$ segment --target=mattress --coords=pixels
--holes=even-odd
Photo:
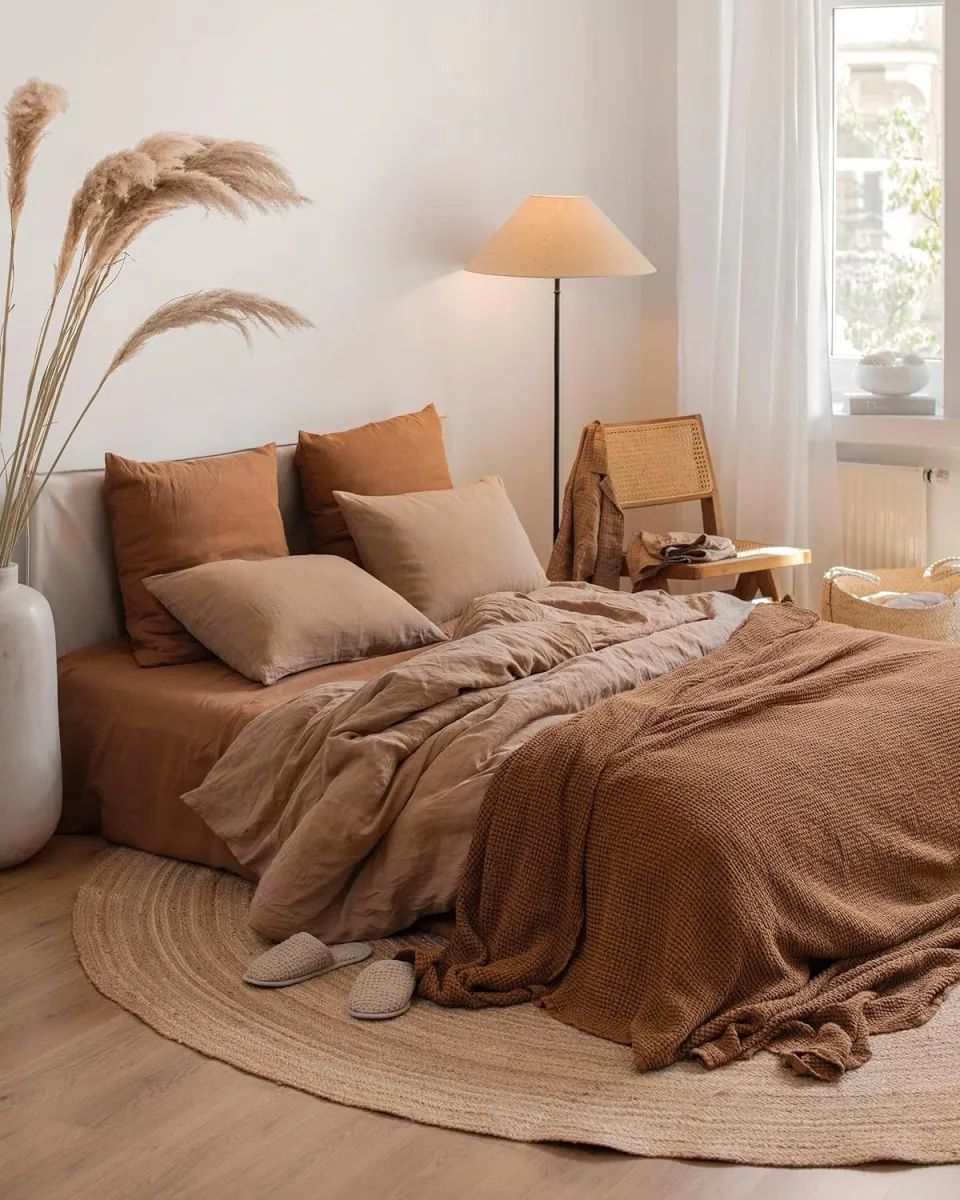
[[[243,678],[218,660],[147,669],[138,666],[124,637],[64,656],[59,663],[60,726],[63,763],[64,809],[59,831],[66,833],[101,832],[108,840],[150,852],[222,868],[250,877],[228,849],[179,798],[197,786],[241,730],[260,714],[325,682],[368,680],[391,666],[424,651],[420,648],[399,654],[322,667],[291,676],[268,688]]]

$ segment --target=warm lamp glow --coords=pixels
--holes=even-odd
[[[637,276],[655,273],[656,269],[604,213],[586,196],[536,196],[529,197],[514,214],[466,266],[467,271],[482,274],[517,277],[558,279],[584,277]]]

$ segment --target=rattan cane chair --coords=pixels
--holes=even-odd
[[[608,477],[621,511],[700,500],[704,533],[723,535],[721,507],[701,416],[697,415],[649,421],[605,425]],[[737,560],[695,565],[675,565],[667,568],[644,586],[659,588],[668,580],[699,581],[737,576],[735,595],[748,600],[759,594],[777,602],[783,597],[773,572],[778,569],[805,565],[811,562],[810,550],[733,539],[737,549]]]

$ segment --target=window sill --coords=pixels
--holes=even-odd
[[[880,416],[855,416],[834,414],[833,419],[833,432],[838,443],[862,446],[866,445],[947,449],[955,448],[960,449],[960,419],[936,417]]]

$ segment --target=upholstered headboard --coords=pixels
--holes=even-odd
[[[55,472],[37,501],[20,554],[23,581],[42,592],[52,607],[60,656],[124,633],[122,608],[103,498],[103,470]],[[291,551],[299,554],[308,550],[308,536],[300,486],[293,458],[295,446],[278,447],[278,476],[280,503]]]

